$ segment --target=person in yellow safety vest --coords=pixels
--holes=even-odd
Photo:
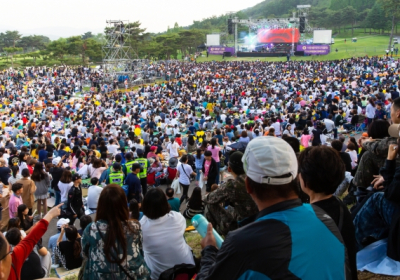
[[[147,192],[147,170],[149,167],[150,166],[149,161],[147,158],[144,158],[144,152],[142,149],[138,149],[136,152],[138,156],[138,158],[134,160],[134,162],[140,164],[141,168],[141,171],[138,175],[137,173],[139,180],[140,178],[142,189],[143,195],[144,197]]]
[[[112,167],[111,172],[108,177],[109,177],[107,184],[116,184],[122,187],[124,182],[124,174],[122,171],[121,164],[117,162],[115,162]]]
[[[125,154],[126,162],[125,164],[126,172],[125,174],[128,175],[132,170],[132,165],[136,162],[133,159],[133,154],[130,152],[129,152]]]

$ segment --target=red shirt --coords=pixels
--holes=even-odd
[[[20,279],[21,275],[21,270],[24,263],[27,258],[32,251],[34,247],[47,230],[49,224],[46,220],[42,219],[35,225],[34,225],[30,233],[14,247],[13,253],[11,254],[13,267],[11,267],[10,274],[8,280],[14,280]]]

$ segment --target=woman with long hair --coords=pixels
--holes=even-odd
[[[59,236],[57,241],[57,245],[54,251],[56,260],[60,260],[61,264],[65,269],[70,270],[75,269],[81,267],[82,263],[82,258],[81,254],[82,250],[81,243],[81,237],[78,232],[75,226],[66,224],[61,227],[61,232]],[[67,240],[63,241],[64,233]]]
[[[22,178],[20,173],[19,171],[19,167],[15,165],[16,166],[11,166],[11,168],[10,168],[12,172],[11,176],[8,179],[9,186],[11,186],[20,179]]]
[[[45,172],[43,167],[43,163],[39,162],[37,164],[36,162],[31,178],[34,182],[36,186],[35,196],[37,200],[37,207],[38,215],[41,216],[42,212],[42,206],[43,208],[43,214],[46,215],[47,213],[47,199],[48,189],[50,185],[50,181],[51,179],[49,175]]]
[[[197,146],[195,142],[194,137],[193,135],[189,135],[188,137],[188,141],[187,145],[186,150],[188,154],[195,153],[197,149]]]
[[[60,191],[61,198],[61,202],[65,204],[64,208],[66,207],[65,203],[66,203],[68,198],[67,196],[70,189],[73,185],[72,179],[72,175],[71,171],[67,170],[64,170],[61,176],[60,180],[57,185]]]
[[[143,248],[145,261],[151,271],[151,279],[159,279],[159,275],[164,271],[178,264],[194,264],[194,259],[191,249],[185,240],[183,235],[186,227],[186,220],[179,212],[171,211],[165,193],[159,188],[153,188],[147,192],[143,200],[142,207],[144,216],[140,221],[143,232]]]
[[[18,206],[18,218],[20,219],[21,223],[21,228],[28,234],[33,224],[33,217],[28,215],[29,210],[27,206],[24,204],[22,204]]]
[[[86,227],[83,233],[82,240],[83,254],[88,259],[84,270],[83,279],[87,280],[104,279],[150,279],[150,272],[144,260],[142,252],[142,237],[141,224],[136,220],[130,219],[126,196],[122,188],[118,185],[114,184],[110,184],[104,188],[99,197],[98,206],[95,221]]]
[[[204,207],[205,209],[204,203],[202,199],[201,188],[196,186],[193,190],[192,194],[187,203],[186,207],[187,207],[183,214],[183,215],[186,219],[190,219],[194,217],[197,214],[204,214]]]

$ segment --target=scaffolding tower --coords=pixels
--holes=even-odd
[[[102,48],[103,52],[103,63],[105,71],[111,80],[118,79],[121,83],[126,79],[128,79],[130,83],[138,80],[142,78],[143,74],[142,69],[146,61],[141,60],[129,44],[131,36],[129,25],[129,21],[125,20],[106,20],[107,25],[105,31],[105,43]]]

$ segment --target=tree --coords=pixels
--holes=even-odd
[[[101,45],[97,41],[92,38],[89,38],[85,40],[83,40],[81,36],[75,36],[67,38],[67,48],[68,54],[74,55],[78,55],[80,56],[82,60],[82,64],[85,65],[87,61],[87,57],[97,58],[102,55],[101,54]]]
[[[60,38],[60,39],[53,41],[47,46],[47,49],[52,57],[53,57],[60,60],[62,62],[64,61],[64,57],[67,53],[68,55],[68,47],[67,40],[63,38]]]
[[[7,52],[7,55],[11,57],[12,69],[13,67],[13,56],[14,56],[16,52],[23,51],[23,49],[22,48],[14,47],[6,47],[2,49],[6,52]]]
[[[29,49],[33,50],[32,51],[45,49],[47,44],[51,43],[50,42],[50,40],[48,37],[40,35],[29,35],[31,36],[26,36],[22,37],[20,41],[18,42],[17,46],[20,47],[24,48],[27,51]]]
[[[383,32],[388,26],[388,18],[387,18],[383,9],[379,2],[376,2],[368,14],[367,19],[366,19],[368,27],[372,28],[377,29]]]
[[[342,16],[343,22],[347,24],[351,24],[352,28],[352,36],[354,33],[354,24],[357,19],[357,13],[356,9],[351,6],[348,6],[341,11],[343,11]]]
[[[94,37],[94,34],[93,36],[92,31],[91,33],[90,31],[85,33],[81,36],[82,40],[84,40]]]
[[[391,30],[388,48],[390,50],[392,43],[393,35],[395,26],[397,23],[397,21],[400,16],[400,0],[379,0],[379,1],[384,11],[386,16],[391,19]]]
[[[17,31],[7,31],[4,33],[0,33],[0,46],[3,47],[16,47],[17,42],[21,39],[22,35]]]

